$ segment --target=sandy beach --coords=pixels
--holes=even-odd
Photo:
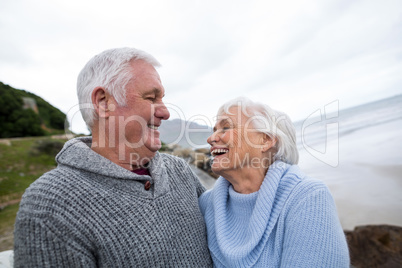
[[[299,166],[310,176],[324,181],[330,189],[336,202],[342,226],[346,230],[352,230],[355,226],[371,224],[386,224],[402,226],[402,143],[400,139],[402,135],[402,119],[392,121],[374,126],[363,128],[339,137],[339,142],[330,142],[326,150],[332,153],[339,151],[339,163],[334,167],[322,162],[317,156],[313,156],[305,149],[301,149]],[[332,158],[337,156],[332,154]]]

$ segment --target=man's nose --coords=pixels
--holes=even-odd
[[[170,113],[164,103],[159,103],[161,104],[157,104],[155,108],[155,116],[160,119],[165,120],[169,119],[170,115]]]

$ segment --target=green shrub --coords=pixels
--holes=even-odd
[[[0,138],[21,137],[50,135],[65,130],[66,115],[35,94],[22,90],[15,89],[10,86],[0,82]],[[23,98],[30,98],[34,100],[37,106],[37,110],[25,109],[23,107]]]
[[[57,140],[53,140],[48,139],[44,140],[40,140],[36,141],[34,145],[31,148],[31,152],[30,150],[31,155],[36,155],[45,154],[53,157],[57,155],[57,154],[62,148],[64,144],[64,143]]]

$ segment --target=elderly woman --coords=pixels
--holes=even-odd
[[[220,176],[213,189],[204,193],[199,200],[200,206],[206,222],[209,248],[216,267],[349,267],[349,257],[347,244],[338,218],[334,201],[327,187],[321,182],[308,177],[298,168],[298,154],[295,137],[295,130],[288,116],[265,105],[253,102],[244,98],[238,98],[223,105],[218,112],[218,119],[213,133],[208,139],[213,157],[212,170]]]

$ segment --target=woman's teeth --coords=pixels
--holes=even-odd
[[[224,154],[228,152],[230,150],[226,149],[214,149],[211,153],[212,157],[213,156]]]

